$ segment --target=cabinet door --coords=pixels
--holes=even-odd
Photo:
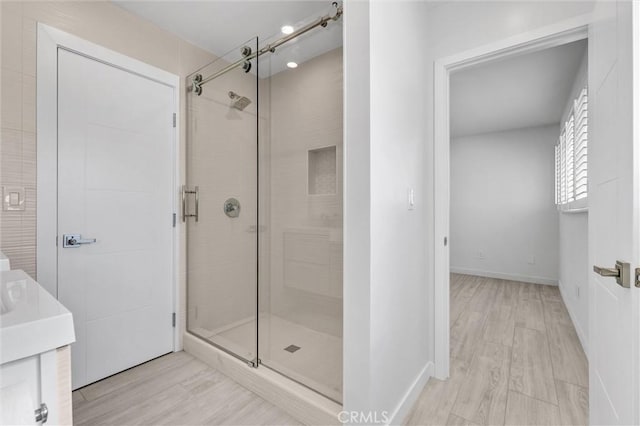
[[[40,363],[39,356],[30,357],[18,360],[0,366],[0,408],[0,424],[7,425],[36,425],[34,411],[39,407],[41,402],[40,393],[40,376],[39,378]]]

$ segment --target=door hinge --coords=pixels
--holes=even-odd
[[[172,313],[172,327],[175,327],[176,325],[176,313],[174,313],[176,312]]]
[[[172,226],[175,228],[176,227],[177,217],[176,213],[173,213],[172,216]]]
[[[175,129],[177,122],[177,118],[176,113],[173,113],[172,124],[173,122],[173,126]]]

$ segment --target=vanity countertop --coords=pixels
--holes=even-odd
[[[73,343],[75,339],[72,314],[57,300],[22,270],[0,271],[0,364],[31,356]]]

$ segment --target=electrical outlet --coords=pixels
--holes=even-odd
[[[528,258],[528,264],[532,265],[536,263],[536,260],[534,255],[530,255]]]
[[[481,250],[480,249],[477,253],[477,259],[485,259],[485,253]]]

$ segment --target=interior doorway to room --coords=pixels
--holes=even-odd
[[[449,231],[450,78],[455,72],[494,61],[536,52],[587,38],[589,46],[587,63],[588,85],[588,218],[587,223],[588,337],[587,348],[589,375],[589,422],[596,424],[637,424],[639,416],[637,350],[640,340],[638,281],[630,274],[640,263],[640,236],[636,231],[640,226],[638,207],[638,155],[640,144],[637,124],[634,120],[640,107],[640,91],[633,77],[640,74],[640,66],[634,51],[640,43],[640,32],[637,27],[640,8],[632,2],[614,2],[597,6],[593,15],[581,17],[435,60],[434,134],[435,242],[434,270],[435,286],[435,376],[450,384],[475,378],[474,387],[492,398],[474,406],[469,395],[457,394],[452,412],[473,413],[473,408],[481,408],[482,422],[487,422],[488,410],[506,405],[504,422],[524,424],[559,423],[560,405],[567,405],[560,389],[566,382],[554,376],[557,406],[540,399],[529,400],[533,387],[548,384],[548,393],[552,393],[550,382],[532,373],[534,362],[529,359],[524,368],[513,358],[530,357],[533,352],[546,349],[529,336],[535,328],[523,327],[519,335],[514,332],[513,347],[506,351],[481,351],[473,357],[471,367],[463,364],[462,375],[450,366],[449,247],[447,243]],[[573,175],[574,181],[566,180],[572,174],[560,168],[559,179],[565,186],[553,195],[563,205],[580,193],[579,176]],[[531,284],[523,284],[517,295],[524,300],[537,298],[541,301],[550,296],[538,286],[532,295]],[[500,381],[507,370],[494,363],[505,358],[505,353],[512,357],[508,372],[517,376]],[[473,362],[482,364],[493,374],[474,376]],[[575,158],[574,152],[564,150],[569,144],[553,150],[563,158]],[[560,335],[554,332],[547,340],[553,373],[557,375],[549,338]],[[552,310],[545,311],[543,306],[543,321],[559,316]],[[455,408],[460,400],[463,407]],[[559,347],[564,342],[555,340]]]
[[[555,423],[571,417],[581,424],[588,423],[588,365],[584,350],[588,337],[587,235],[586,184],[587,117],[583,112],[587,82],[587,39],[582,39],[550,48],[491,61],[452,72],[450,76],[450,336],[452,376],[467,371],[451,413],[472,422],[523,424],[533,420],[523,407],[534,405]],[[497,380],[485,386],[496,387],[488,413],[484,407],[485,392],[478,392],[473,384],[488,368],[499,373]],[[582,192],[575,195],[577,185]]]

